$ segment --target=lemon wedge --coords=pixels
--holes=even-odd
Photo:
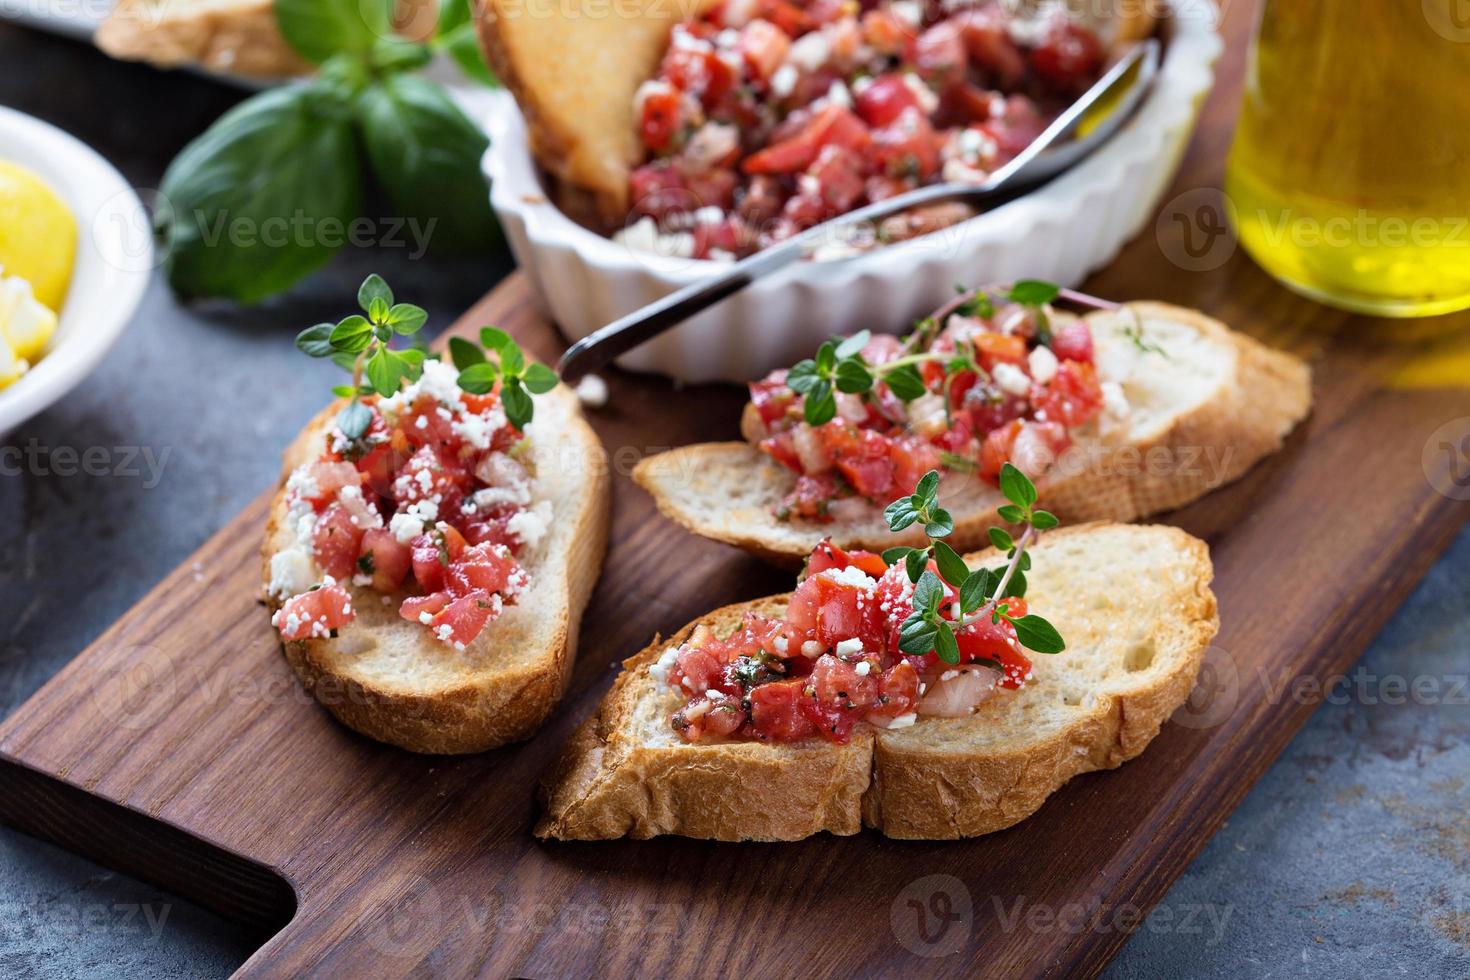
[[[35,298],[30,283],[18,277],[12,276],[0,279],[0,388],[7,386],[21,376],[40,356],[56,329],[57,317],[52,310]]]
[[[53,189],[34,173],[14,163],[0,160],[0,265],[7,275],[19,277],[31,283],[36,299],[56,313],[61,309],[72,275],[77,243],[77,226],[74,216]]]

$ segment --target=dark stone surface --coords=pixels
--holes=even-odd
[[[10,445],[37,447],[35,471],[0,480],[0,715],[9,713],[275,477],[280,449],[320,405],[332,369],[295,354],[289,338],[300,327],[347,312],[365,272],[381,271],[403,296],[427,307],[437,330],[508,271],[507,259],[409,260],[400,248],[347,253],[305,287],[262,308],[180,307],[157,278],[130,330],[100,370],[72,396],[10,435]],[[1324,705],[1109,969],[1112,977],[1462,975],[1470,968],[1470,761],[1465,598],[1470,588],[1470,534],[1465,534],[1361,663],[1366,683],[1352,686],[1346,703]],[[251,953],[252,937],[190,903],[0,828],[0,976],[225,976]],[[111,62],[83,46],[0,26],[0,102],[56,123],[101,150],[137,187],[155,188],[170,157],[241,93],[194,77]],[[119,467],[128,446],[146,450],[137,475],[61,476],[45,471],[50,450],[102,446]],[[1441,687],[1440,704],[1387,704],[1392,676],[1433,678]]]

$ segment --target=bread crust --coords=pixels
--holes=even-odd
[[[1286,435],[1309,413],[1312,401],[1310,368],[1298,358],[1265,346],[1198,311],[1145,300],[1126,305],[1142,318],[1157,318],[1186,326],[1234,353],[1234,376],[1215,396],[1176,416],[1163,431],[1120,447],[1098,445],[1075,472],[1054,473],[1036,480],[1041,503],[1068,523],[1136,520],[1182,506],[1237,478],[1283,445]],[[642,460],[633,471],[634,480],[653,496],[661,513],[701,536],[724,542],[788,568],[798,565],[821,539],[829,536],[840,546],[875,550],[918,542],[916,532],[892,535],[877,508],[862,522],[777,521],[770,508],[794,488],[796,475],[745,441],[686,446]],[[1004,500],[980,479],[951,472],[945,476],[945,504],[955,518],[954,547],[962,551],[982,546]],[[721,510],[719,499],[740,501],[739,509]],[[1153,458],[1171,463],[1159,469],[1147,464]],[[749,405],[741,428],[750,430]]]
[[[599,441],[582,417],[574,395],[560,387],[538,399],[538,419],[549,423],[537,439],[552,438],[559,459],[582,469],[577,478],[585,480],[571,515],[558,508],[553,543],[528,564],[533,588],[554,589],[559,597],[548,609],[538,611],[540,624],[509,626],[510,612],[488,626],[463,654],[464,668],[449,681],[425,690],[409,692],[358,673],[353,666],[353,649],[372,628],[367,618],[382,616],[376,592],[346,583],[360,618],[334,637],[283,643],[284,655],[306,688],[345,725],[367,736],[415,752],[433,754],[473,754],[530,736],[545,720],[566,689],[575,655],[581,618],[599,574],[606,547],[610,516],[610,477]],[[287,512],[285,482],[295,468],[318,457],[342,402],[338,401],[322,411],[285,451],[281,485],[271,505],[262,552],[267,603],[273,612],[282,602],[269,594],[270,558],[290,535],[282,526]],[[416,636],[416,656],[438,658],[444,648],[425,633]],[[395,604],[388,609],[390,623],[397,617]]]
[[[243,0],[228,7],[205,5],[179,4],[176,10],[150,0],[121,0],[97,29],[93,40],[102,51],[117,59],[146,61],[164,68],[196,64],[212,71],[256,78],[282,78],[306,74],[314,68],[285,41],[277,27],[272,0]]]
[[[1184,584],[1164,602],[1138,606],[1155,617],[1147,625],[1131,621],[1168,662],[1109,682],[1109,689],[1064,725],[1038,735],[1013,721],[1015,694],[988,701],[971,719],[926,720],[903,730],[879,730],[860,723],[845,747],[817,738],[793,745],[740,742],[688,745],[671,735],[667,720],[679,699],[657,691],[647,668],[703,624],[722,634],[734,628],[747,611],[779,616],[790,594],[724,607],[632,656],[595,714],[584,722],[543,779],[537,837],[565,839],[643,838],[663,833],[722,840],[796,840],[816,833],[853,834],[862,824],[895,838],[948,839],[989,833],[1012,825],[1036,811],[1050,794],[1078,773],[1117,766],[1141,753],[1191,690],[1219,620],[1210,583],[1213,573],[1206,545],[1174,527],[1089,525],[1051,532],[1043,540],[1047,553],[1064,553],[1069,543],[1108,538],[1169,553]],[[1098,599],[1084,587],[1062,611],[1069,644],[1083,658],[1089,645],[1122,643],[1107,617],[1087,613]],[[1001,729],[999,745],[977,746],[956,741],[990,725]],[[1048,691],[1043,657],[1037,666],[1041,697],[1056,697],[1056,680]],[[997,559],[993,550],[968,557],[971,562]]]

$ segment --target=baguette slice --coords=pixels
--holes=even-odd
[[[454,754],[478,752],[529,736],[545,719],[564,692],[571,670],[581,617],[599,573],[606,546],[609,518],[609,476],[598,440],[582,416],[575,396],[562,386],[537,399],[535,420],[527,427],[534,467],[533,500],[551,500],[554,519],[544,540],[520,557],[531,577],[531,588],[461,652],[433,640],[422,626],[399,618],[397,597],[385,604],[374,590],[341,583],[351,591],[356,618],[333,637],[284,644],[285,655],[307,689],[345,724],[370,737],[421,753]],[[293,543],[286,518],[285,478],[299,465],[317,458],[341,405],[340,401],[322,412],[287,449],[281,489],[272,503],[263,551],[265,583],[269,584],[271,555]],[[281,601],[267,596],[273,612]]]
[[[865,824],[895,838],[948,839],[986,834],[1013,825],[1036,811],[1050,794],[1078,773],[1115,767],[1141,753],[1173,711],[1187,699],[1218,623],[1209,555],[1204,543],[1172,527],[1093,524],[1047,533],[1036,546],[1027,601],[1032,610],[1051,619],[1069,644],[1065,653],[1035,657],[1034,679],[1017,692],[999,692],[964,719],[923,719],[906,729],[880,730],[861,723],[846,746],[818,739],[797,743],[684,744],[668,724],[681,699],[656,682],[649,669],[664,651],[686,640],[697,623],[631,657],[595,716],[584,722],[543,782],[544,815],[534,831],[542,838],[601,839],[672,834],[722,840],[795,840],[815,833],[854,834]],[[726,636],[749,610],[777,615],[790,597],[778,596],[717,610],[701,621]]]
[[[313,68],[279,33],[272,0],[121,0],[98,28],[93,40],[100,49],[116,59],[146,61],[164,68],[195,64],[212,71],[257,78],[281,78],[306,74]]]
[[[1130,312],[1093,312],[1086,317],[1093,331],[1100,380],[1120,383],[1132,410],[1126,428],[1106,442],[1095,436],[1079,437],[1074,449],[1063,454],[1051,472],[1035,480],[1043,505],[1069,523],[1103,520],[1129,521],[1177,508],[1238,477],[1275,450],[1311,407],[1310,369],[1298,358],[1269,348],[1196,311],[1157,302],[1127,303]],[[795,484],[795,474],[746,441],[688,446],[647,458],[634,469],[634,480],[654,497],[662,513],[697,534],[736,546],[780,564],[798,564],[824,536],[841,546],[874,550],[922,542],[916,529],[894,536],[876,505],[859,519],[827,523],[777,519],[773,511]],[[1004,501],[998,490],[974,475],[946,471],[943,493],[957,526],[951,539],[958,550],[981,547]],[[1162,349],[1164,354],[1144,350],[1133,338]]]

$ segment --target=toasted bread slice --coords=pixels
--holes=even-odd
[[[1086,434],[1036,483],[1044,505],[1070,523],[1099,520],[1130,521],[1181,506],[1234,479],[1281,446],[1286,435],[1308,413],[1311,403],[1310,369],[1298,358],[1269,348],[1196,311],[1156,302],[1136,302],[1119,312],[1093,312],[1086,317],[1093,331],[1100,379],[1119,382],[1131,408],[1126,427],[1105,440]],[[632,473],[666,516],[702,536],[731,544],[781,564],[798,564],[822,538],[830,536],[839,546],[875,550],[918,541],[918,531],[892,535],[877,504],[862,518],[830,523],[777,519],[774,510],[795,485],[796,475],[746,441],[689,446],[647,458]],[[975,476],[950,471],[944,475],[945,500],[957,523],[952,539],[960,551],[981,546],[1003,500],[997,490]]]
[[[433,640],[422,626],[399,618],[397,596],[386,603],[373,590],[341,583],[351,591],[356,617],[335,636],[284,644],[286,656],[307,689],[346,725],[368,736],[415,752],[451,754],[479,752],[530,735],[545,719],[564,691],[572,666],[582,613],[598,576],[605,551],[609,519],[609,477],[599,441],[581,415],[576,397],[563,387],[538,398],[535,419],[527,428],[534,472],[533,500],[550,500],[555,518],[543,541],[520,556],[532,580],[528,591],[461,652]],[[272,503],[263,552],[268,593],[271,555],[291,546],[284,480],[297,466],[319,457],[341,402],[322,412],[286,450],[283,488]],[[280,601],[268,596],[273,611]]]
[[[284,40],[277,26],[272,0],[121,0],[97,29],[94,39],[99,48],[114,58],[146,61],[164,68],[196,64],[212,71],[259,78],[279,78],[307,74],[313,67]]]
[[[670,29],[676,22],[698,16],[714,0],[632,0],[613,9],[594,0],[572,0],[545,9],[509,0],[485,0],[479,22],[482,45],[496,74],[514,96],[527,122],[532,154],[540,166],[559,183],[552,189],[561,207],[580,220],[608,228],[620,226],[628,215],[628,175],[643,153],[636,126],[635,95],[639,86],[653,75],[667,46]]]
[[[946,839],[979,835],[1009,827],[1036,811],[1050,794],[1078,773],[1115,767],[1141,753],[1193,687],[1207,646],[1218,628],[1210,559],[1204,543],[1171,527],[1094,524],[1049,533],[1036,545],[1027,601],[1031,610],[1048,618],[1068,641],[1065,653],[1035,657],[1034,678],[1017,692],[999,691],[965,719],[921,719],[911,727],[887,731],[860,723],[845,746],[817,738],[797,743],[684,743],[668,723],[681,701],[649,672],[664,651],[686,641],[698,622],[632,656],[596,714],[582,725],[543,782],[544,814],[535,831],[541,838],[600,839],[671,834],[723,840],[794,840],[816,833],[855,834],[864,824],[897,838]],[[700,621],[724,636],[735,629],[747,610],[779,615],[790,596],[779,596],[719,609]]]

